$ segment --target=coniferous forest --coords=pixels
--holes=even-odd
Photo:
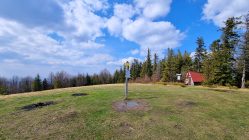
[[[186,51],[182,52],[179,50],[168,49],[163,59],[159,59],[158,54],[151,54],[149,47],[148,50],[147,55],[144,62],[139,61],[138,59],[134,59],[130,67],[131,75],[130,82],[176,82],[176,74],[183,74],[183,79],[187,71],[194,71],[203,73],[205,80],[204,85],[236,86],[236,87],[243,88],[249,87],[249,14],[243,16],[230,18],[225,21],[225,26],[220,29],[221,36],[215,40],[210,44],[205,44],[205,38],[201,37],[201,36],[196,39],[196,48],[194,57],[190,57],[190,52]],[[61,88],[82,86],[102,84],[119,83],[123,83],[125,80],[125,70],[123,66],[112,74],[107,69],[103,70],[98,74],[80,74],[73,76],[63,71],[55,73],[50,73],[47,78],[41,78],[39,74],[35,77],[24,77],[22,78],[15,76],[9,79],[0,76],[0,94],[11,94],[52,89]]]

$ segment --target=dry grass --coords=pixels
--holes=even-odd
[[[61,89],[30,93],[6,96],[0,96],[0,139],[109,139],[198,139],[247,139],[249,135],[249,90],[229,89],[223,87],[219,88],[193,87],[167,86],[156,84],[130,84],[129,89],[129,98],[132,100],[143,100],[149,105],[149,110],[133,110],[122,112],[115,111],[112,107],[112,103],[123,100],[124,84],[117,84],[115,85],[105,85],[82,87]],[[57,104],[30,111],[21,111],[20,107],[31,104],[46,101],[56,101]],[[74,97],[70,95],[74,93],[86,93],[90,95],[79,97]]]

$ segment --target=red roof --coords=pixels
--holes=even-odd
[[[204,80],[204,76],[200,73],[192,71],[189,71],[187,74],[187,76],[190,76],[192,78],[193,82],[203,82]]]

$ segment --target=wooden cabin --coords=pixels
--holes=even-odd
[[[186,85],[190,85],[194,86],[195,85],[199,85],[203,83],[204,81],[204,75],[203,77],[202,73],[192,71],[188,71],[190,72],[187,72],[185,79],[185,83]]]

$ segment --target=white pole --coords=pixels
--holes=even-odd
[[[128,78],[126,78],[125,83],[125,101],[127,99],[128,95]]]
[[[129,66],[129,62],[127,61],[125,65],[125,101],[128,97],[128,78],[130,78]]]

